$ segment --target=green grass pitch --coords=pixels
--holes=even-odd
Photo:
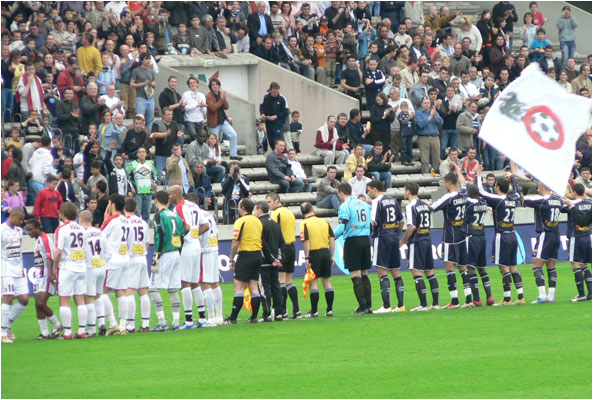
[[[249,312],[242,310],[238,325],[198,330],[143,334],[70,341],[37,341],[38,330],[32,302],[14,326],[17,342],[2,346],[1,398],[374,398],[592,398],[591,302],[570,303],[569,299],[576,294],[573,275],[567,262],[558,267],[557,304],[531,305],[413,313],[354,316],[355,301],[350,280],[343,276],[333,278],[335,289],[335,317],[250,325],[243,323]],[[522,266],[527,302],[536,298],[537,292],[530,266]],[[410,273],[404,274],[408,310],[417,305],[418,300]],[[500,300],[502,293],[500,272],[493,266],[489,269],[495,300]],[[439,269],[440,303],[444,306],[449,300],[444,271]],[[377,276],[371,276],[375,309],[381,305]],[[232,285],[223,285],[225,310],[230,310]],[[301,309],[307,312],[310,303],[300,296]],[[325,310],[325,299],[321,292],[320,311]],[[52,297],[50,305],[57,311],[57,299]],[[392,282],[392,301],[396,297]],[[301,279],[296,282],[301,293]],[[170,318],[168,303],[165,311]]]

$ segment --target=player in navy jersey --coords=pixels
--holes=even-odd
[[[515,177],[508,173],[503,177],[497,178],[495,186],[496,194],[492,194],[484,188],[481,175],[483,171],[483,167],[479,164],[475,169],[476,175],[476,181],[481,195],[492,209],[495,234],[493,250],[494,263],[498,265],[502,274],[504,297],[500,302],[493,305],[498,306],[520,304],[525,304],[523,292],[522,278],[516,266],[517,262],[517,252],[518,244],[515,232],[514,221],[516,209],[521,196],[520,189]],[[515,303],[511,303],[511,291],[512,279],[515,279],[515,285],[517,289],[518,299]],[[512,194],[508,194],[509,184],[509,179],[513,186],[513,190]]]
[[[592,274],[588,267],[591,262],[591,219],[588,219],[588,225],[578,225],[572,217],[573,213],[584,214],[591,211],[592,207],[592,201],[585,193],[585,187],[581,184],[574,184],[572,188],[576,198],[572,201],[566,197],[562,199],[566,205],[561,211],[568,213],[567,233],[566,234],[569,239],[569,259],[573,271],[578,292],[577,296],[571,299],[572,302],[578,302],[587,300],[591,300],[592,294],[591,282]],[[586,281],[588,294],[585,295],[584,281]]]
[[[380,286],[383,303],[382,307],[374,311],[374,313],[405,312],[404,299],[404,284],[400,270],[399,237],[403,229],[404,221],[400,207],[396,199],[384,194],[382,181],[374,180],[367,184],[368,193],[372,200],[371,213],[371,221],[373,244],[373,265],[377,266],[377,273],[380,280]],[[398,301],[397,307],[391,309],[390,298],[390,283],[388,274],[390,270],[393,277]]]
[[[343,235],[345,239],[344,246],[344,262],[345,268],[349,270],[353,284],[355,295],[359,304],[355,314],[359,314],[372,313],[372,305],[371,284],[366,271],[371,268],[370,245],[370,217],[371,211],[369,205],[365,202],[351,196],[352,190],[351,186],[347,183],[341,183],[338,188],[338,195],[341,203],[338,214],[339,224],[335,232],[335,237],[337,238]]]
[[[555,302],[555,292],[557,281],[557,275],[556,266],[558,254],[558,250],[560,246],[559,221],[560,214],[563,207],[563,203],[561,198],[540,182],[538,186],[538,191],[539,195],[532,195],[526,196],[523,200],[523,205],[529,207],[534,208],[535,222],[535,229],[538,236],[536,243],[534,247],[533,270],[538,291],[538,298],[532,302],[533,304],[549,302]],[[542,268],[544,264],[546,265],[549,283],[549,290],[546,296],[546,292],[545,279]]]
[[[466,206],[468,202],[467,197],[467,191],[465,187],[465,181],[457,164],[452,162],[449,167],[457,171],[448,173],[444,176],[444,181],[445,187],[448,193],[444,195],[439,199],[431,204],[432,211],[443,211],[444,220],[443,239],[443,252],[442,257],[446,270],[448,287],[451,297],[451,302],[443,308],[448,309],[460,308],[457,287],[457,280],[455,272],[456,267],[459,268],[463,283],[466,302],[463,307],[473,307],[472,298],[469,282],[469,278],[466,265],[467,261],[467,251],[465,241],[466,236],[465,217]],[[459,191],[458,183],[462,186]]]
[[[409,203],[406,207],[405,215],[407,227],[406,231],[399,243],[400,248],[408,243],[408,267],[411,269],[416,288],[420,301],[420,305],[409,311],[426,311],[430,309],[436,310],[440,309],[438,300],[439,292],[438,280],[434,274],[434,265],[432,253],[432,243],[430,235],[431,221],[431,210],[428,204],[418,198],[418,193],[419,187],[417,183],[407,183],[404,188],[404,194]],[[428,280],[431,289],[433,302],[431,306],[427,307],[426,285],[422,276],[423,272]]]
[[[467,187],[469,199],[466,209],[466,220],[465,218],[467,233],[466,241],[467,255],[467,264],[471,289],[473,298],[473,302],[475,306],[482,306],[479,293],[479,284],[476,269],[479,273],[486,293],[486,304],[490,306],[495,303],[491,294],[491,290],[490,279],[486,269],[487,261],[486,251],[487,247],[484,229],[484,222],[488,207],[486,201],[480,197],[478,187],[473,184],[468,184]]]

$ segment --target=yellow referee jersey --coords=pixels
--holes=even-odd
[[[329,248],[329,238],[334,237],[334,233],[331,227],[327,221],[316,216],[311,216],[301,222],[300,229],[301,241],[310,240],[310,251]]]
[[[278,208],[271,213],[271,218],[280,225],[284,239],[285,243],[289,245],[295,242],[296,232],[296,223],[294,214],[289,210],[283,206]]]
[[[240,244],[239,243],[238,251],[260,251],[262,248],[262,239],[263,226],[260,220],[252,214],[241,217],[237,220],[234,225],[233,239],[238,240]]]

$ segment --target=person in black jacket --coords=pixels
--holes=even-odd
[[[255,55],[261,58],[274,64],[278,64],[280,61],[276,52],[272,48],[273,41],[271,36],[267,35],[263,40],[263,43],[257,47],[254,51],[254,55]]]
[[[239,161],[231,161],[230,168],[230,173],[225,178],[222,184],[222,193],[225,197],[224,206],[224,214],[227,218],[225,223],[230,224],[234,223],[238,208],[239,201],[244,198],[249,197],[250,193],[249,180],[247,176],[241,174]]]
[[[375,104],[370,107],[370,118],[371,124],[370,141],[373,143],[380,141],[384,143],[390,143],[391,129],[391,124],[394,120],[395,114],[388,102],[387,96],[382,92],[376,96]],[[383,152],[388,150],[386,145]]]
[[[247,19],[247,24],[250,41],[250,52],[253,53],[257,46],[261,44],[265,36],[271,34],[274,30],[271,17],[265,13],[266,3],[262,1],[257,3],[257,11],[249,15]],[[265,26],[261,26],[262,19],[265,23]]]
[[[260,105],[261,120],[265,120],[266,126],[266,131],[268,136],[268,140],[270,148],[274,149],[276,140],[283,138],[283,128],[287,120],[289,112],[285,97],[279,93],[280,85],[276,82],[272,82],[268,91]]]
[[[111,194],[117,193],[124,196],[132,196],[131,187],[129,182],[127,173],[124,167],[124,160],[121,154],[116,154],[113,158],[113,163],[111,160],[114,146],[110,145],[110,147],[106,154],[104,162],[107,171],[108,189]]]
[[[182,127],[184,122],[184,106],[183,102],[182,97],[176,90],[178,82],[178,78],[175,76],[170,76],[168,79],[168,87],[163,90],[159,96],[159,106],[162,112],[164,108],[169,107],[169,109],[173,110],[173,120],[176,121],[179,127]]]
[[[61,178],[56,188],[60,194],[62,198],[63,202],[68,202],[78,203],[76,198],[71,180],[72,169],[68,166],[63,168],[61,174]]]
[[[149,136],[145,129],[144,124],[145,121],[143,116],[137,115],[134,119],[134,127],[126,132],[124,141],[121,147],[121,152],[125,161],[130,162],[137,159],[137,152],[140,147],[144,147],[148,150],[150,147],[149,140],[148,142]]]
[[[259,218],[263,225],[262,240],[262,267],[260,273],[262,285],[264,289],[263,318],[264,322],[272,322],[271,310],[273,299],[274,315],[274,319],[281,322],[283,311],[283,299],[279,279],[279,269],[282,265],[282,257],[281,250],[285,244],[280,226],[269,217],[269,205],[264,201],[259,201],[255,206],[255,215]]]
[[[63,137],[69,134],[74,144],[74,148],[75,152],[80,151],[79,136],[81,120],[81,111],[79,105],[74,100],[74,92],[73,88],[69,87],[64,90],[64,98],[57,104],[56,111],[56,116],[59,122],[59,127],[61,128]]]

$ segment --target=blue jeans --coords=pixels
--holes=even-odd
[[[27,201],[27,205],[33,205],[37,196],[37,193],[42,189],[46,187],[46,185],[36,181],[30,180],[28,186]]]
[[[458,147],[458,138],[459,134],[456,129],[443,129],[440,145],[440,154],[441,160],[444,160],[447,156],[445,151],[447,147],[456,148]]]
[[[392,175],[390,171],[382,172],[374,171],[369,173],[374,176],[375,176],[375,178],[385,183],[386,188],[391,188],[392,186],[391,182],[392,180]]]
[[[337,211],[339,207],[338,198],[337,194],[329,194],[321,200],[316,203],[317,208],[329,209],[331,208]]]
[[[224,121],[224,123],[213,128],[208,128],[208,131],[211,135],[213,133],[217,135],[219,139],[219,142],[227,138],[230,142],[230,157],[237,157],[237,134],[233,128],[228,121]]]
[[[496,170],[497,168],[497,157],[496,150],[492,147],[490,145],[486,145],[485,149],[483,150],[484,164],[484,170]]]
[[[41,217],[41,222],[42,230],[43,232],[53,234],[59,225],[59,220],[58,218],[46,217]]]
[[[380,16],[380,1],[372,1],[371,4],[370,11],[372,16]]]
[[[165,170],[167,156],[155,156],[155,168],[156,168],[159,179],[162,177],[163,173]],[[166,175],[166,181],[161,184],[165,184],[164,185],[168,184],[168,174],[164,174]]]
[[[149,224],[150,212],[152,203],[152,199],[153,195],[151,194],[140,194],[136,193],[135,196],[138,204],[137,211],[137,215],[141,216],[141,218]]]
[[[145,99],[141,97],[136,97],[136,104],[135,102],[136,110],[136,114],[143,114],[145,117],[146,125],[150,131],[152,128],[152,124],[154,120],[154,98],[149,99]]]
[[[296,181],[290,182],[284,179],[272,178],[270,180],[271,183],[278,184],[281,186],[280,193],[285,193],[289,192],[292,193],[303,192],[304,186],[304,182],[300,178],[296,178]]]
[[[207,175],[211,178],[212,183],[221,183],[224,179],[225,171],[226,173],[225,168],[221,165],[214,165],[210,166],[206,166],[206,171]]]
[[[10,111],[10,115],[12,115],[12,110],[14,109],[13,105],[14,99],[14,94],[12,88],[2,88],[1,93],[1,103],[2,101],[1,110],[2,114],[1,121],[2,123],[7,122],[11,122],[11,117],[7,119],[5,117],[5,113],[7,109]]]
[[[413,136],[402,136],[401,139],[400,143],[401,161],[403,163],[407,163],[412,162],[412,152],[413,140]]]
[[[574,57],[576,49],[576,45],[575,41],[561,41],[560,44],[562,56],[562,62],[561,69],[565,68],[567,64],[567,59],[571,57]],[[557,71],[558,76],[559,75],[559,71]]]

